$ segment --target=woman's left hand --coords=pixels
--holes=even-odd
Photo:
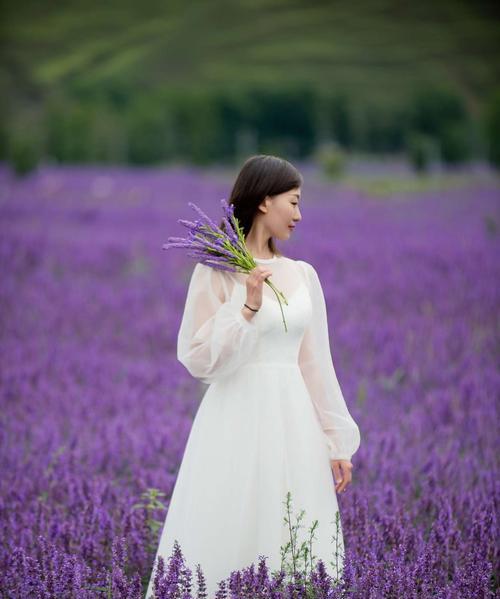
[[[353,466],[351,462],[347,460],[331,460],[331,465],[336,483],[335,488],[336,492],[345,492],[346,488],[352,481],[352,470]]]

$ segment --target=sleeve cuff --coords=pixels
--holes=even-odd
[[[326,438],[326,442],[329,452],[329,460],[342,460],[351,461],[353,454],[339,453],[334,446],[330,438],[324,433]]]
[[[331,456],[330,454],[330,460],[337,460],[352,461],[352,456],[337,456],[339,455]]]
[[[249,328],[254,328],[254,324],[252,321],[248,321],[243,315],[241,311],[241,307],[237,307],[237,317],[240,322],[244,328],[251,329]],[[255,318],[255,316],[251,319]]]

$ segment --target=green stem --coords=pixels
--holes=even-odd
[[[276,289],[276,288],[271,282],[266,279],[265,281],[271,288],[274,292],[277,298],[282,316],[282,320],[285,328],[285,332],[289,332],[288,331],[284,314],[281,301],[280,299],[280,295],[282,296],[287,306],[288,304],[284,295]]]

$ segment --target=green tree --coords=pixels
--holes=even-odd
[[[484,110],[482,122],[485,137],[487,144],[487,157],[490,163],[498,169],[500,166],[500,86],[493,93],[489,99]]]

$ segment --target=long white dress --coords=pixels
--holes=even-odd
[[[291,493],[292,526],[301,510],[305,512],[297,536],[297,546],[309,538],[309,529],[314,520],[318,520],[312,547],[316,560],[322,559],[328,572],[335,578],[341,573],[344,548],[341,526],[338,535],[335,522],[338,505],[330,459],[350,459],[360,446],[360,430],[348,411],[339,385],[331,357],[325,299],[317,273],[310,263],[276,255],[272,259],[255,259],[273,272],[270,281],[285,294],[289,305],[282,304],[288,331],[285,330],[278,300],[270,287],[264,283],[262,307],[248,322],[240,312],[246,297],[245,274],[217,270],[200,262],[195,265],[189,285],[183,316],[178,335],[177,358],[192,375],[208,385],[193,422],[171,498],[146,596],[152,597],[157,558],[161,555],[167,564],[176,538],[195,581],[196,564],[200,564],[206,577],[208,597],[213,597],[220,581],[232,572],[258,562],[258,555],[265,555],[271,572],[281,567],[281,550],[290,540],[290,531],[285,523],[287,491]]]

